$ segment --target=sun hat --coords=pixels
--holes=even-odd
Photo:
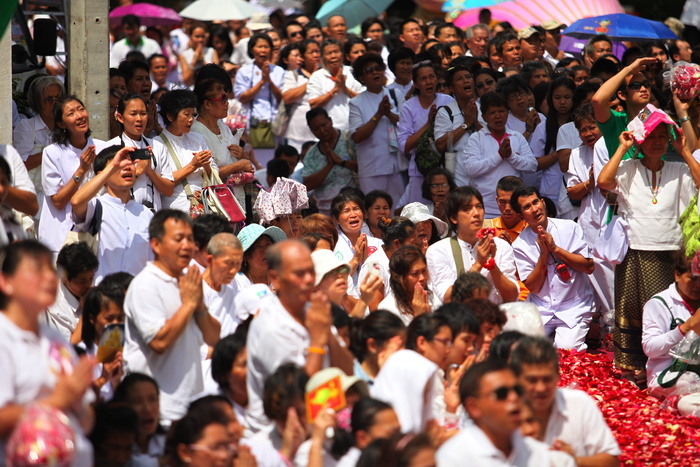
[[[244,252],[248,250],[262,235],[268,235],[274,243],[281,241],[286,240],[286,235],[279,227],[271,226],[266,228],[258,224],[251,224],[246,226],[239,232],[237,236],[241,243]]]
[[[632,132],[637,143],[640,144],[661,124],[667,125],[679,132],[678,126],[668,114],[651,104],[647,104],[628,125],[628,130]]]
[[[448,226],[447,223],[436,217],[430,214],[429,208],[425,205],[419,202],[412,202],[403,207],[400,215],[409,219],[415,224],[429,220],[433,222],[437,229],[438,233],[442,239],[448,230]]]
[[[265,13],[257,13],[252,15],[250,19],[246,23],[245,27],[252,31],[260,31],[264,30],[273,29],[272,25],[269,21],[269,15]]]
[[[311,255],[314,265],[315,273],[316,277],[315,281],[315,285],[318,285],[327,274],[343,267],[347,269],[346,273],[350,273],[350,265],[340,259],[333,251],[321,249],[314,251]]]

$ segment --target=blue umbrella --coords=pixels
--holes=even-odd
[[[677,36],[666,26],[660,22],[626,14],[610,14],[586,18],[578,20],[562,31],[562,34],[577,38],[588,38],[598,34],[605,34],[617,41],[654,40],[677,39]]]
[[[389,7],[393,0],[328,0],[321,8],[315,16],[323,25],[331,17],[335,15],[343,16],[346,22],[347,27],[351,28],[362,23],[366,19],[371,17],[378,16]]]

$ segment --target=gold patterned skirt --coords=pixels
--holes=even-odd
[[[619,368],[627,370],[644,370],[647,359],[642,348],[642,318],[644,305],[651,297],[667,288],[674,280],[674,266],[673,251],[646,251],[630,249],[622,263],[615,268],[615,313],[616,325],[613,333],[614,355],[615,363]]]

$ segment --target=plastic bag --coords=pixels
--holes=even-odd
[[[672,71],[671,86],[672,91],[677,90],[679,99],[684,100],[689,100],[697,96],[700,91],[700,65],[680,61],[675,64]]]
[[[669,354],[675,358],[691,365],[696,365],[700,364],[700,336],[691,330],[687,333],[683,339],[670,350]]]

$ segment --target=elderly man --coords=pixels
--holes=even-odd
[[[110,67],[117,68],[121,62],[125,59],[128,53],[132,51],[137,51],[142,53],[147,60],[151,55],[161,53],[161,48],[157,41],[146,37],[142,36],[140,32],[140,19],[134,15],[127,15],[122,18],[121,25],[125,38],[118,41],[113,44],[110,55]]]
[[[466,43],[468,50],[466,54],[468,56],[482,57],[488,55],[488,43],[490,36],[488,26],[480,23],[469,27],[466,31]]]
[[[269,422],[264,414],[262,397],[264,382],[281,364],[292,363],[304,368],[309,376],[328,366],[339,367],[348,374],[352,374],[353,362],[352,355],[341,346],[331,331],[332,317],[330,303],[326,295],[321,292],[315,292],[315,269],[309,248],[303,243],[293,240],[287,240],[275,244],[267,250],[270,282],[277,295],[265,298],[260,305],[260,311],[251,324],[247,339],[248,365],[247,385],[249,404],[246,420],[251,430],[258,431],[268,426]]]
[[[234,234],[224,232],[213,236],[207,246],[207,265],[202,275],[203,284],[204,302],[210,313],[221,325],[220,338],[233,334],[242,320],[235,312],[233,305],[235,296],[238,292],[238,288],[234,279],[240,269],[243,258],[242,244]]]
[[[511,355],[512,365],[524,390],[524,396],[531,403],[535,418],[542,428],[540,440],[556,450],[566,452],[575,457],[577,466],[615,467],[619,465],[620,448],[595,401],[583,391],[573,389],[557,388],[560,376],[559,365],[559,356],[556,350],[547,339],[540,337],[526,337],[517,344]]]
[[[604,34],[599,34],[590,38],[584,48],[584,65],[590,69],[592,66],[601,56],[613,53],[612,44],[612,39],[608,36]]]
[[[466,412],[474,423],[470,424],[442,445],[436,455],[437,467],[454,467],[466,465],[478,467],[523,466],[576,466],[574,459],[567,454],[550,450],[546,444],[529,437],[525,437],[520,433],[521,413],[523,406],[523,388],[518,382],[514,372],[503,363],[495,361],[486,361],[474,365],[467,370],[459,385],[460,397]]]
[[[347,39],[347,27],[346,22],[344,17],[340,15],[334,15],[329,18],[327,22],[326,27],[323,28],[323,32],[326,38],[334,39],[338,41],[343,45]]]
[[[160,417],[167,425],[185,415],[190,400],[204,389],[199,351],[202,340],[212,347],[219,338],[220,326],[217,320],[209,314],[204,302],[201,275],[197,267],[190,267],[184,275],[182,270],[188,267],[195,249],[190,219],[187,213],[176,210],[164,209],[155,214],[149,226],[150,245],[156,257],[133,280],[125,296],[126,332],[124,359],[127,363],[127,372],[139,372],[151,375],[158,381],[160,388]]]

